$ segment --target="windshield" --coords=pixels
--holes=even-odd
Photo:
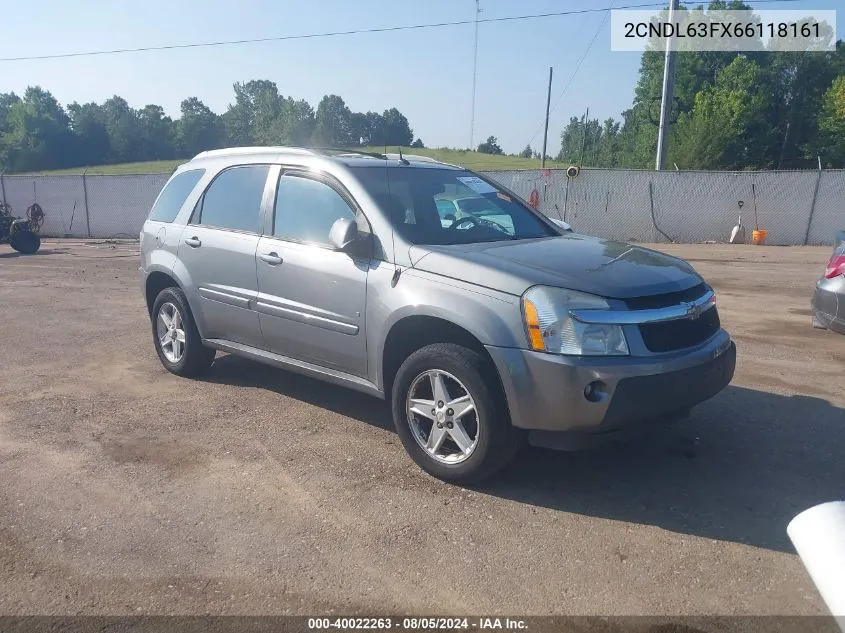
[[[449,169],[389,169],[389,190],[386,169],[369,168],[351,168],[361,183],[392,219],[395,230],[405,239],[414,244],[429,245],[463,244],[547,237],[557,234],[522,203],[495,185],[468,171]]]

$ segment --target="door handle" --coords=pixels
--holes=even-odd
[[[259,256],[261,260],[273,266],[279,265],[283,263],[283,259],[275,251],[270,253],[262,254]]]
[[[197,248],[201,246],[201,240],[196,237],[192,237],[190,238],[186,238],[184,241],[187,245],[193,248]]]

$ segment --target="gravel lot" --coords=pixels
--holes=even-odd
[[[0,246],[0,322],[4,326],[0,384],[0,614],[254,614],[399,613],[426,614],[826,614],[825,608],[789,543],[784,528],[791,517],[813,504],[845,497],[845,395],[842,384],[845,337],[811,329],[809,300],[830,249],[700,245],[660,247],[690,260],[717,290],[724,325],[736,339],[740,354],[734,384],[667,436],[573,454],[528,449],[493,482],[473,490],[451,487],[423,475],[402,451],[385,404],[353,392],[235,358],[220,355],[207,378],[194,382],[167,374],[155,355],[137,279],[137,244],[46,240],[41,254],[24,258]]]

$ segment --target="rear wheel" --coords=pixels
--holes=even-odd
[[[23,254],[34,254],[39,250],[41,243],[40,236],[28,230],[18,230],[11,234],[9,238],[9,243],[13,249]]]
[[[473,350],[454,344],[433,344],[416,351],[400,367],[393,385],[392,402],[394,424],[405,449],[418,465],[431,475],[449,482],[465,484],[478,482],[491,475],[509,462],[520,446],[522,434],[510,424],[507,407],[494,370],[489,361]]]
[[[215,357],[215,350],[204,346],[184,294],[178,287],[168,287],[159,293],[154,303],[152,313],[152,329],[155,347],[160,360],[167,370],[178,375],[188,377],[200,375],[210,367]]]

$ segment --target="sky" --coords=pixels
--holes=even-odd
[[[28,85],[41,85],[63,104],[104,100],[117,94],[137,108],[153,102],[177,119],[181,100],[195,95],[219,114],[233,101],[232,83],[254,79],[274,80],[282,95],[306,99],[315,107],[324,94],[339,94],[353,111],[400,109],[428,147],[470,147],[494,134],[506,152],[519,152],[528,142],[536,149],[541,148],[549,67],[554,67],[548,153],[558,152],[560,133],[571,115],[581,117],[589,106],[591,118],[617,117],[631,104],[640,61],[640,53],[610,51],[610,21],[604,11],[479,25],[475,126],[471,131],[474,25],[214,47],[0,63],[0,91],[22,94]],[[125,0],[4,2],[0,58],[288,35],[475,19],[475,0],[149,0],[129,2]],[[482,18],[641,5],[645,0],[481,0]],[[842,39],[845,0],[766,2],[765,9],[839,9],[837,31]],[[576,73],[577,61],[588,52]]]

